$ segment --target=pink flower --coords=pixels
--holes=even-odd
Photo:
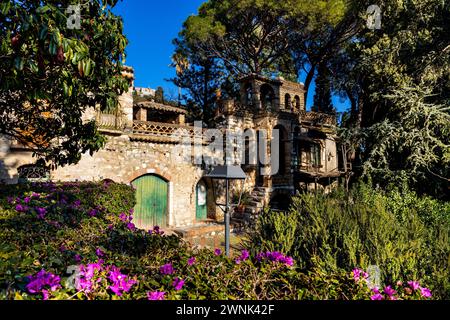
[[[384,299],[382,295],[378,293],[375,294],[370,297],[371,300],[382,300]]]
[[[191,266],[194,264],[195,264],[196,260],[196,258],[194,257],[192,257],[188,259],[188,265]]]
[[[414,291],[419,289],[420,287],[420,283],[417,281],[408,281],[408,284]]]
[[[148,300],[164,300],[165,298],[165,292],[155,291],[153,292],[147,292],[147,296]]]
[[[185,282],[185,281],[177,277],[176,277],[173,282],[173,285],[176,291],[180,291],[182,288]]]
[[[391,297],[396,294],[396,291],[395,290],[390,287],[392,286],[388,286],[384,288],[384,293],[390,297]]]
[[[96,250],[96,254],[99,258],[100,257],[104,256],[104,252],[99,248],[97,248]]]
[[[171,263],[167,263],[169,264],[166,264],[160,267],[160,270],[161,274],[166,275],[170,275],[174,273],[174,269]]]
[[[91,209],[88,213],[89,216],[91,217],[95,217],[98,213],[99,212],[95,209]]]
[[[422,297],[429,298],[431,298],[432,295],[430,290],[427,288],[420,288]]]

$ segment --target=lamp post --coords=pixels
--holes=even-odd
[[[230,218],[229,205],[230,207],[229,198],[229,180],[246,180],[246,175],[240,166],[224,165],[226,166],[214,166],[211,170],[205,177],[210,178],[213,180],[225,180],[226,184],[226,200],[224,216],[225,224],[225,242],[226,254],[228,258],[230,255]],[[214,186],[214,181],[213,186],[214,197],[216,197]],[[220,204],[215,203],[219,206]]]

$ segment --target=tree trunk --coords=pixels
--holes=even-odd
[[[309,89],[311,83],[314,77],[315,70],[316,66],[314,65],[312,65],[311,68],[308,73],[305,82],[305,87],[304,85],[305,90],[305,94],[304,98],[305,108],[306,109],[307,102]]]

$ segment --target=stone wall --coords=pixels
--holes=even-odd
[[[188,163],[182,163],[172,160],[171,151],[174,145],[134,141],[130,141],[129,137],[125,135],[119,136],[110,136],[105,147],[92,156],[86,153],[78,164],[57,169],[50,174],[53,181],[97,181],[110,178],[116,182],[129,183],[146,174],[153,174],[159,176],[168,181],[169,187],[168,205],[169,209],[169,227],[177,227],[195,224],[195,211],[196,207],[195,190],[197,184],[203,175],[203,171],[198,167]]]

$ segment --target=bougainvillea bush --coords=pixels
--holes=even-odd
[[[252,254],[245,250],[230,258],[225,257],[221,250],[192,250],[177,236],[167,235],[157,226],[149,230],[139,230],[133,223],[134,190],[129,186],[105,181],[101,183],[44,183],[2,187],[0,193],[0,299],[80,299],[84,300],[105,299],[162,300],[175,299],[370,299],[374,300],[415,299],[432,299],[432,293],[416,281],[412,280],[374,288],[361,276],[356,277],[355,270],[343,270],[330,273],[314,270],[304,273],[300,272],[293,258],[280,252],[267,250]]]

